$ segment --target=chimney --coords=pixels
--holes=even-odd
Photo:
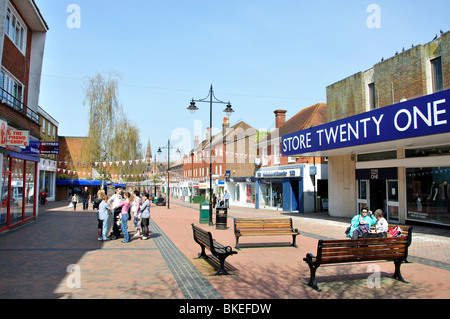
[[[196,135],[194,137],[194,148],[196,148],[198,146],[199,142],[199,137],[200,136]]]
[[[274,111],[275,115],[275,124],[276,128],[278,128],[282,126],[285,122],[285,115],[287,111],[285,110],[276,110]]]

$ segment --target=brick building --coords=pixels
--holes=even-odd
[[[38,111],[38,105],[40,86],[40,81],[46,34],[48,27],[38,8],[33,0],[2,0],[0,4],[0,32],[2,36],[0,42],[0,126],[1,130],[0,148],[1,188],[0,231],[15,227],[36,218],[38,214],[38,164],[40,160],[40,125]],[[6,137],[9,135],[21,138],[14,140]]]
[[[181,192],[184,197],[188,199],[190,195],[209,196],[209,192],[210,150],[212,154],[212,163],[213,193],[223,196],[226,189],[231,195],[230,203],[235,204],[251,204],[254,200],[254,195],[247,200],[247,192],[254,194],[254,172],[255,168],[254,163],[256,152],[255,144],[257,131],[246,123],[241,121],[231,127],[228,118],[225,116],[222,126],[222,131],[214,135],[210,146],[209,130],[207,131],[205,139],[200,142],[197,136],[194,139],[194,147],[183,159],[183,178],[189,182],[181,183],[180,187],[183,188]],[[247,181],[253,190],[249,191],[245,188],[240,186],[239,181]]]
[[[40,131],[41,147],[41,157],[39,165],[39,185],[38,189],[46,189],[47,197],[48,201],[54,201],[55,197],[57,165],[57,156],[59,153],[59,149],[58,130],[59,122],[57,121],[42,108],[38,107],[39,122],[41,127]]]
[[[286,122],[286,110],[275,110],[275,129],[258,143],[258,154],[261,161],[261,166],[256,172],[256,207],[273,208],[284,211],[303,212],[317,211],[320,207],[317,203],[317,198],[327,199],[327,162],[323,157],[313,158],[315,157],[293,156],[285,157],[281,156],[281,136],[300,130],[325,123],[327,115],[327,104],[319,103],[301,110]]]
[[[282,138],[288,147],[283,148],[283,155],[302,155],[329,156],[329,209],[330,215],[352,217],[366,204],[371,210],[382,209],[389,222],[421,222],[450,225],[450,194],[447,185],[450,177],[450,32],[443,32],[428,43],[399,50],[395,55],[376,64],[366,71],[354,74],[327,87],[328,123],[308,131],[303,130]],[[300,146],[289,141],[307,136],[309,144]]]

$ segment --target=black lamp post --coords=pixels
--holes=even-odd
[[[168,164],[167,168],[168,182],[167,203],[167,207],[169,210],[170,206],[170,165],[170,150],[172,149],[176,149],[176,151],[179,155],[180,152],[179,149],[171,146],[170,144],[170,140],[168,140],[168,142],[167,146],[160,148],[162,147],[159,147],[157,153],[161,155],[162,151],[161,149],[167,149],[168,151]]]
[[[210,162],[209,177],[210,181],[209,194],[210,198],[209,203],[209,225],[211,226],[213,225],[212,218],[212,206],[211,202],[212,194],[212,107],[213,103],[218,104],[227,104],[227,105],[224,111],[227,115],[229,117],[234,111],[229,101],[228,103],[217,99],[214,94],[213,87],[211,84],[208,96],[203,99],[196,100],[192,99],[190,105],[187,109],[193,114],[199,109],[196,107],[195,102],[199,102],[210,103],[210,124],[209,128],[210,132],[210,140],[209,144],[210,148],[209,153],[210,151]]]

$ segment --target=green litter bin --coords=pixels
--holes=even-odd
[[[210,207],[208,202],[204,202],[200,204],[200,221],[199,219],[200,224],[210,223],[209,222],[209,211]]]

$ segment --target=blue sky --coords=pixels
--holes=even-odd
[[[274,109],[286,109],[288,119],[302,109],[319,102],[326,103],[326,87],[357,72],[369,69],[383,57],[388,58],[405,48],[431,41],[440,30],[450,31],[450,2],[446,0],[337,1],[211,0],[128,1],[86,0],[35,0],[50,29],[47,34],[41,82],[40,105],[59,122],[59,134],[65,136],[88,136],[88,107],[83,105],[84,97],[83,85],[86,77],[112,70],[120,74],[119,98],[127,116],[141,130],[141,141],[145,148],[150,138],[153,153],[169,141],[187,153],[195,134],[204,133],[209,123],[209,103],[196,103],[200,110],[193,115],[186,110],[192,98],[199,99],[205,98],[212,83],[217,99],[231,102],[235,111],[230,120],[231,125],[242,120],[257,129],[269,130],[274,127]],[[77,4],[80,10],[80,28],[68,28],[67,21],[73,12],[66,12],[69,4]],[[374,12],[366,12],[369,4],[376,4],[380,10],[380,28],[369,28],[366,21]],[[221,128],[224,105],[215,105],[213,109],[213,127]]]

